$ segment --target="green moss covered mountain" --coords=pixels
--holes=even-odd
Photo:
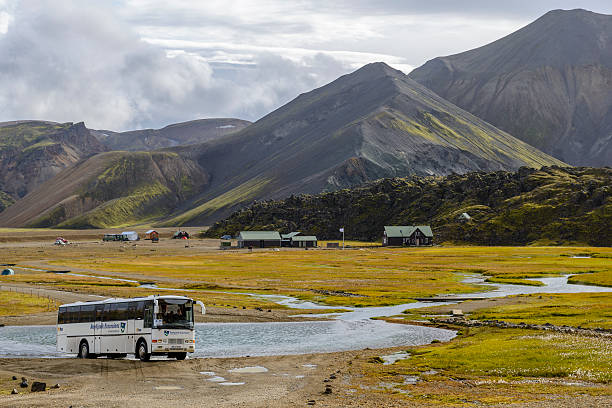
[[[479,172],[441,177],[418,177],[382,179],[360,188],[342,190],[315,195],[297,195],[284,200],[258,202],[213,225],[205,234],[209,237],[218,237],[225,234],[235,234],[241,230],[278,230],[284,232],[296,230],[316,235],[321,239],[340,239],[339,227],[345,227],[347,239],[372,241],[380,239],[384,225],[432,225],[437,243],[446,242],[498,245],[549,244],[553,245],[579,243],[597,246],[612,246],[612,168],[569,168],[552,166],[539,169],[522,168],[515,172]],[[465,222],[459,217],[464,211],[473,218]]]
[[[0,224],[10,226],[77,228],[102,228],[150,222],[162,218],[178,208],[180,204],[202,188],[208,181],[206,174],[202,172],[198,165],[171,152],[108,152],[95,156],[61,172],[55,177],[0,214]]]
[[[0,210],[34,190],[61,171],[83,159],[106,150],[82,123],[62,123],[39,121],[15,121],[0,123],[0,191],[11,199],[0,198]]]

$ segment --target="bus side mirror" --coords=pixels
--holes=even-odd
[[[201,301],[196,301],[197,304],[201,306],[201,313],[204,315],[206,313],[206,309],[204,303]]]

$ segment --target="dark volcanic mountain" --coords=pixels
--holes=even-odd
[[[451,56],[435,58],[411,72],[409,76],[451,102],[524,141],[570,164],[599,166],[612,165],[612,16],[593,13],[585,10],[554,10],[518,31],[483,47]]]
[[[187,211],[167,223],[201,225],[216,219],[255,199],[284,197],[294,193],[313,193],[361,184],[378,178],[411,175],[441,175],[479,170],[487,171],[517,168],[523,166],[537,167],[561,163],[446,101],[400,72],[381,62],[366,66],[327,85],[302,95],[236,134],[199,146],[175,150],[199,162],[211,178],[211,184],[204,193],[184,207]]]
[[[286,197],[293,193],[313,193],[353,186],[384,177],[415,175],[421,176],[512,169],[522,166],[564,165],[558,161],[446,101],[400,72],[382,63],[370,64],[323,87],[304,94],[239,132],[202,144],[169,148],[161,151],[136,153],[116,152],[97,155],[67,170],[14,204],[0,216],[0,225],[24,225],[73,227],[121,225],[164,219],[163,225],[204,225],[258,199]]]
[[[82,159],[106,150],[82,123],[60,123],[37,121],[15,121],[0,123],[0,191],[6,192],[0,201],[7,202],[6,195],[16,199],[21,198],[64,169],[76,163]],[[4,206],[0,202],[0,209]]]
[[[104,130],[90,130],[109,150],[146,151],[169,147],[195,144],[210,141],[241,130],[252,122],[238,119],[226,118],[215,118],[213,119],[203,119],[173,124],[160,129],[147,129],[122,132],[115,132]]]

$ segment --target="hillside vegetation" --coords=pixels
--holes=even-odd
[[[82,123],[61,123],[37,121],[15,121],[0,123],[0,190],[12,198],[10,200],[0,196],[0,211],[13,202],[32,191],[64,169],[91,155],[105,151],[105,147],[99,143]]]
[[[316,235],[321,239],[339,239],[339,227],[345,227],[346,239],[369,240],[380,240],[384,225],[402,225],[427,224],[433,227],[436,242],[470,243],[487,245],[562,244],[583,243],[595,246],[612,246],[612,169],[546,167],[538,170],[523,167],[516,172],[471,173],[462,175],[421,178],[416,177],[382,179],[360,188],[343,190],[315,195],[292,196],[284,200],[258,202],[213,225],[205,234],[210,237],[236,233],[241,230],[258,230],[273,229],[285,232],[295,230]],[[465,211],[473,218],[469,221],[463,221],[458,218]]]
[[[187,199],[207,182],[207,177],[196,164],[169,152],[110,152],[97,155],[63,172],[0,214],[0,224],[11,226],[17,226],[71,228],[102,228],[138,224],[160,218],[174,210],[182,201]]]

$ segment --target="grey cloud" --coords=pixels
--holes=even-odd
[[[46,3],[22,3],[16,10],[13,22],[4,36],[0,35],[0,99],[0,121],[29,118],[62,121],[84,121],[91,127],[119,130],[142,127],[157,127],[174,122],[202,117],[233,116],[255,120],[297,95],[333,79],[348,70],[340,62],[325,56],[306,57],[296,62],[274,55],[256,55],[253,67],[235,66],[233,74],[227,69],[217,69],[196,55],[184,53],[168,58],[164,49],[142,42],[131,27],[121,21],[112,10],[94,3],[79,2],[78,9],[68,2],[53,1]]]

